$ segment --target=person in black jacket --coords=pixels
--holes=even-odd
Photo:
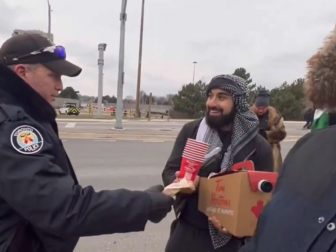
[[[187,123],[180,132],[177,138],[171,154],[167,162],[162,174],[163,181],[165,185],[172,183],[176,178],[176,172],[179,171],[182,157],[182,153],[188,138],[196,139],[210,144],[210,151],[214,150],[217,146],[222,150],[215,157],[211,162],[201,168],[199,175],[206,177],[211,173],[229,170],[232,164],[246,160],[253,160],[256,170],[268,171],[272,171],[273,164],[271,147],[263,137],[258,134],[258,119],[255,114],[250,111],[246,98],[246,83],[242,78],[232,75],[221,75],[213,78],[210,82],[207,88],[206,114],[205,118]],[[224,232],[223,227],[219,227],[216,221],[209,221],[207,217],[198,210],[198,191],[190,195],[182,194],[177,195],[175,207],[175,211],[178,218],[172,223],[170,237],[166,246],[166,252],[185,252],[189,251],[198,252],[205,252],[218,251],[233,252],[238,250],[242,244],[244,239],[232,236]]]
[[[40,35],[31,33],[27,33],[9,38],[0,49],[0,158],[1,162],[0,171],[0,251],[13,252],[72,252],[80,236],[86,236],[144,230],[147,220],[157,223],[170,211],[174,200],[161,192],[163,186],[153,187],[145,191],[130,191],[125,189],[100,191],[96,192],[91,186],[83,187],[78,183],[75,173],[58,134],[55,111],[50,104],[62,89],[61,75],[77,76],[82,69],[66,60],[65,49],[61,46],[55,46],[47,39]]]
[[[336,177],[336,157],[335,153],[336,147],[336,125],[328,123],[323,127],[314,130],[300,139],[289,152],[281,169],[279,179],[271,200],[266,207],[260,217],[255,236],[240,251],[242,252],[336,252],[336,189],[335,185]],[[325,42],[324,46],[308,60],[308,72],[305,79],[306,97],[311,101],[315,108],[328,112],[336,112],[336,28]]]
[[[315,109],[313,107],[310,107],[306,108],[303,114],[303,118],[305,122],[304,127],[303,125],[302,129],[311,129],[312,123],[313,125],[314,117]]]

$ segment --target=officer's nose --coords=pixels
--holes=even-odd
[[[56,89],[59,93],[60,92],[63,90],[63,83],[60,77],[56,84]]]

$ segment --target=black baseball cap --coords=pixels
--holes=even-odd
[[[26,33],[15,35],[7,40],[3,43],[0,49],[0,62],[5,65],[28,64],[41,64],[43,65],[52,71],[60,75],[64,75],[72,77],[79,75],[82,70],[80,67],[66,60],[66,55],[65,50],[63,46],[57,46],[53,44],[50,40],[43,36],[37,33],[26,32]]]

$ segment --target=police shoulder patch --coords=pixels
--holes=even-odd
[[[20,153],[25,154],[34,154],[40,151],[43,146],[44,141],[42,136],[40,132],[35,128],[29,125],[21,125],[13,130],[11,134],[10,139],[12,145],[14,149]]]

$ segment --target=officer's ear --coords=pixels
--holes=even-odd
[[[18,65],[14,65],[12,68],[14,72],[15,73],[21,78],[25,80],[26,78],[27,72],[28,70],[26,65],[20,64],[16,64]]]

